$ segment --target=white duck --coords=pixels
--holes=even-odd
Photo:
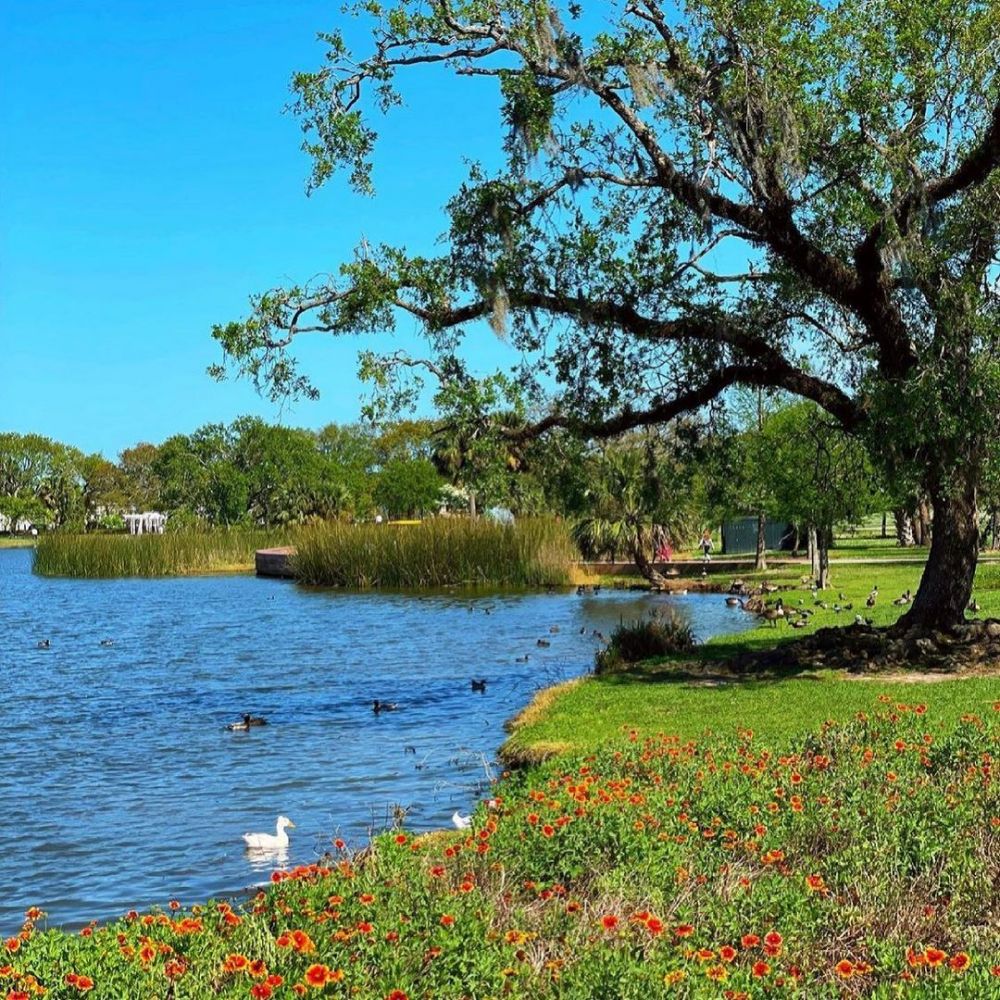
[[[462,830],[470,828],[472,824],[472,820],[471,816],[461,816],[459,812],[455,811],[452,818],[452,822],[456,829]]]
[[[288,847],[289,839],[285,829],[289,827],[294,828],[295,824],[285,816],[278,816],[276,824],[276,835],[261,833],[247,833],[242,836],[248,848],[259,850],[274,850]]]

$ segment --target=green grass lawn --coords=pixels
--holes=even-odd
[[[851,625],[859,612],[878,626],[891,625],[906,609],[891,602],[906,590],[916,591],[922,569],[919,565],[847,565],[832,567],[832,589],[815,597],[802,583],[798,567],[785,567],[761,574],[741,574],[748,586],[765,579],[784,588],[770,599],[782,597],[787,607],[803,606],[815,611],[807,628],[794,630],[784,623],[763,623],[748,632],[711,639],[690,656],[659,663],[646,663],[625,674],[590,678],[548,693],[526,713],[503,749],[509,760],[534,759],[556,750],[587,750],[619,737],[628,728],[693,737],[706,732],[727,733],[742,725],[752,724],[768,737],[783,738],[810,730],[830,717],[845,718],[869,706],[879,692],[901,700],[925,700],[932,695],[941,709],[957,717],[967,711],[980,711],[1000,698],[1000,677],[942,680],[932,683],[906,683],[883,676],[876,680],[850,678],[839,672],[770,680],[712,680],[713,662],[798,639],[819,628]],[[1000,565],[980,565],[974,594],[982,609],[975,617],[1000,617]],[[865,607],[866,596],[877,583],[880,592],[874,609]],[[728,587],[731,575],[715,574],[708,579]],[[834,611],[836,605],[853,605],[853,610]]]
[[[988,714],[994,702],[1000,702],[1000,676],[936,681],[929,683],[844,678],[841,674],[762,681],[747,680],[719,683],[684,680],[653,672],[645,676],[588,677],[581,682],[563,686],[524,713],[524,723],[517,725],[503,751],[507,758],[532,760],[553,752],[590,751],[635,729],[644,734],[663,733],[693,739],[707,733],[729,735],[742,727],[752,727],[764,740],[781,741],[814,729],[829,719],[848,720],[858,712],[870,710],[881,693],[898,702],[933,702],[940,717],[956,720],[966,713]]]

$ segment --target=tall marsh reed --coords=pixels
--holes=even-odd
[[[308,584],[360,588],[423,588],[453,585],[518,586],[559,585],[569,583],[569,564],[579,556],[565,524],[550,518],[524,519],[511,527],[486,520],[450,519],[438,518],[411,525],[353,525],[333,523],[303,531],[296,539],[297,554],[292,562],[298,581]]]
[[[253,568],[255,549],[286,544],[292,539],[289,530],[217,529],[212,531],[171,533],[160,535],[47,534],[39,538],[35,554],[34,571],[40,575],[91,578],[134,577],[153,577],[242,570]]]

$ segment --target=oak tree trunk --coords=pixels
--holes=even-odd
[[[912,520],[908,511],[904,508],[897,508],[893,512],[895,522],[897,545],[901,547],[910,547],[914,545],[914,537]]]
[[[919,538],[916,540],[919,545],[927,547],[931,544],[932,530],[930,505],[926,499],[922,499],[918,505],[915,518],[915,522],[919,527]]]
[[[808,528],[808,552],[810,564],[810,574],[814,580],[818,583],[820,574],[819,557],[817,539],[817,532],[815,527],[811,525]]]
[[[760,511],[757,516],[757,531],[755,561],[755,570],[760,571],[766,570],[766,536],[765,532],[766,522],[766,514]]]
[[[832,540],[832,528],[824,527],[816,530],[816,539],[818,563],[816,578],[820,589],[825,591],[829,585],[829,550]]]
[[[967,469],[947,488],[931,489],[930,497],[934,513],[934,521],[928,560],[910,610],[900,621],[900,626],[906,628],[945,629],[962,622],[971,596],[979,549],[979,534],[976,490],[977,470]]]

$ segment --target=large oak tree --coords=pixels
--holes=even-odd
[[[427,369],[453,387],[472,386],[459,347],[485,318],[531,361],[513,374],[525,400],[549,399],[550,411],[507,432],[524,438],[560,426],[603,437],[662,421],[717,400],[732,386],[773,386],[812,401],[847,431],[867,436],[872,453],[890,475],[919,480],[934,504],[934,543],[908,623],[944,627],[963,618],[978,552],[977,490],[995,431],[1000,393],[997,261],[1000,226],[1000,3],[992,0],[693,0],[683,5],[646,0],[591,5],[524,0],[406,0],[359,4],[344,15],[371,19],[371,48],[352,54],[339,31],[322,36],[328,50],[321,70],[296,75],[293,82],[315,187],[345,169],[357,190],[370,191],[377,117],[400,106],[405,79],[433,64],[459,87],[492,78],[507,134],[501,171],[475,166],[449,205],[451,228],[439,256],[418,258],[398,247],[363,248],[335,276],[253,297],[250,318],[215,328],[230,362],[271,392],[312,391],[289,348],[307,332],[349,333],[389,330],[403,313],[422,321],[431,344],[427,358],[368,359],[368,368],[385,389],[401,373]],[[441,107],[441,129],[459,128]]]

